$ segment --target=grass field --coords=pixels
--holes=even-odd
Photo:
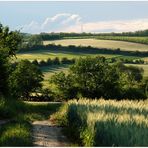
[[[53,44],[60,45],[58,44],[65,46],[71,45],[80,46],[78,45],[85,46],[89,46],[101,48],[110,48],[115,49],[120,48],[121,50],[134,51],[148,51],[148,45],[141,44],[137,43],[134,43],[122,41],[105,40],[91,39],[65,39],[63,40],[48,41],[44,41],[44,45]]]
[[[147,107],[148,103],[148,100],[142,101],[134,101],[124,100],[120,101],[112,100],[102,100],[104,99],[96,100],[89,100],[82,98],[79,100],[72,100],[67,103],[53,118],[57,119],[57,122],[61,125],[66,125],[68,129],[67,128],[67,133],[75,142],[77,141],[80,145],[87,146],[148,146],[148,142],[147,140],[148,134],[147,129],[148,131],[148,117],[147,119],[148,111]]]
[[[93,54],[89,53],[91,54],[87,53],[89,54],[83,53],[78,53],[61,51],[57,50],[58,51],[54,50],[56,51],[39,50],[34,50],[36,51],[31,51],[23,53],[18,53],[17,56],[17,60],[25,59],[32,60],[36,59],[40,61],[41,60],[47,60],[49,58],[54,59],[52,58],[58,57],[60,59],[64,57],[68,58],[69,59],[77,58],[81,57],[90,56],[97,56],[95,55],[105,56],[107,58],[119,56],[119,55],[102,54]]]

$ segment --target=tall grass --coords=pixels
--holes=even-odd
[[[94,100],[80,99],[79,101],[75,100],[68,102],[65,113],[63,110],[64,119],[62,116],[59,120],[65,120],[61,123],[67,126],[70,133],[76,141],[85,146],[148,146],[148,110],[147,105],[148,107],[148,101],[130,101],[126,100],[122,101],[108,100],[106,101],[102,99],[98,100]]]

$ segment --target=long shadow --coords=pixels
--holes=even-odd
[[[55,72],[55,70],[62,70],[63,68],[67,68],[72,64],[64,64],[66,65],[62,65],[52,66],[47,66],[41,67],[41,70],[44,72]]]

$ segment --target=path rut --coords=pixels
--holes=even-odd
[[[49,120],[45,120],[43,121],[36,121],[32,123],[33,127],[33,138],[34,146],[45,147],[66,147],[70,146],[68,139],[63,135],[61,129],[62,131],[62,127],[57,126],[54,124]]]

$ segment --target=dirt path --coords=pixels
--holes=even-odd
[[[44,120],[46,121],[37,121],[33,122],[33,132],[34,146],[45,147],[66,147],[70,146],[70,145],[66,137],[62,134],[61,129],[62,131],[62,127],[59,127],[55,125],[50,121],[48,120]]]

